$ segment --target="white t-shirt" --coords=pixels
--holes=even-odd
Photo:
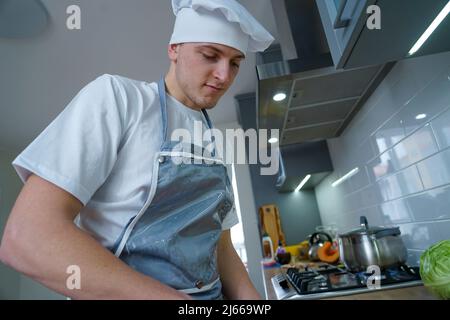
[[[131,218],[139,212],[146,202],[151,186],[154,155],[160,151],[162,139],[162,121],[157,84],[125,78],[121,76],[105,74],[92,81],[81,90],[58,116],[12,163],[23,182],[33,173],[51,182],[70,193],[85,205],[75,220],[78,226],[89,233],[107,248],[111,248]],[[188,108],[167,94],[168,137],[175,128],[184,128],[192,132],[195,120],[203,122],[204,130],[208,129],[202,113]],[[223,230],[229,229],[239,221],[234,207],[222,223]]]

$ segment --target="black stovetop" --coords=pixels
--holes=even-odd
[[[286,272],[286,277],[289,282],[300,295],[327,292],[331,292],[372,286],[374,288],[378,288],[375,286],[381,286],[411,281],[420,280],[419,267],[413,267],[402,265],[384,270],[382,270],[379,274],[363,272],[355,273],[350,272],[345,269],[330,265],[325,265],[315,269],[308,269],[302,270],[295,268],[289,268]]]

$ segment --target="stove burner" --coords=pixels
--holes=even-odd
[[[286,273],[286,277],[291,284],[299,294],[310,294],[314,293],[344,290],[367,287],[371,283],[374,278],[374,274],[364,272],[352,273],[346,270],[330,265],[320,267],[315,270],[306,267],[304,272],[296,268],[289,268]],[[391,284],[409,281],[420,280],[419,267],[409,267],[405,265],[395,267],[382,271],[378,279],[381,286]]]
[[[379,278],[375,280],[380,280],[380,284],[383,285],[408,281],[416,280],[420,280],[419,267],[409,267],[405,265],[401,265],[396,268],[390,268],[382,272]],[[369,277],[373,277],[373,274],[362,272],[356,274],[361,280],[365,285],[370,280]]]

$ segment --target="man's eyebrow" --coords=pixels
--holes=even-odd
[[[221,54],[223,54],[223,51],[218,48],[215,47],[210,45],[203,45],[199,47],[203,48],[207,48],[217,52]],[[245,59],[245,55],[241,54],[239,54],[235,56],[234,55],[233,59],[240,59],[244,60]]]

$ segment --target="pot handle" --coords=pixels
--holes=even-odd
[[[378,240],[378,238],[382,238],[388,236],[397,236],[401,234],[401,233],[398,227],[396,228],[388,229],[380,231],[376,233],[375,232],[375,236]]]
[[[360,216],[360,223],[361,227],[367,230],[369,228],[368,223],[366,216]]]

